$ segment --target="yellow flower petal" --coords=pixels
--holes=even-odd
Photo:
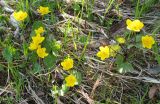
[[[136,20],[132,21],[129,19],[126,20],[127,28],[128,29],[132,31],[139,32],[144,26],[144,25],[140,20]]]
[[[14,16],[15,20],[20,21],[22,21],[27,18],[28,14],[26,12],[19,10],[21,11],[15,12],[13,14],[13,18]]]
[[[36,35],[37,34],[41,34],[45,32],[43,31],[45,31],[43,27],[39,27],[39,28],[35,30]]]
[[[32,50],[36,50],[37,49],[39,44],[33,43],[34,42],[30,43],[29,49]]]
[[[126,40],[124,39],[126,38],[120,37],[116,39],[120,44],[124,44]]]
[[[49,7],[46,7],[40,6],[38,10],[37,8],[38,14],[39,12],[42,16],[43,15],[47,14],[51,12],[49,9]]]
[[[66,84],[66,86],[71,87],[75,86],[77,82],[77,80],[75,76],[74,75],[70,75],[65,78]]]
[[[127,19],[126,22],[127,25],[129,25],[133,22],[129,19]]]
[[[151,49],[153,44],[155,44],[155,41],[153,37],[148,35],[144,36],[142,36],[142,46],[145,48]]]
[[[40,34],[36,34],[38,35],[32,37],[33,43],[39,44],[43,42],[45,38],[45,37],[40,36]]]
[[[97,56],[101,58],[101,60],[105,60],[103,59],[109,58],[109,47],[107,46],[104,47],[103,46],[99,47],[100,50],[97,54]]]
[[[40,58],[44,58],[44,57],[48,56],[48,53],[46,53],[46,48],[41,48],[41,46],[39,45],[37,50],[37,54]]]
[[[71,70],[69,69],[73,68],[73,62],[74,64],[73,59],[69,58],[68,58],[66,59],[62,62],[61,61],[61,66],[62,66],[64,70]]]
[[[113,44],[115,45],[111,45],[109,46],[110,50],[110,56],[115,57],[117,53],[121,50],[121,47],[119,45]]]

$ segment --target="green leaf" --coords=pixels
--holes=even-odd
[[[154,46],[153,44],[153,48],[152,48],[155,53],[156,53],[155,56],[155,60],[157,60],[157,61],[160,66],[160,55],[158,54],[159,48],[158,49],[158,45],[157,42]]]
[[[23,44],[23,53],[26,58],[27,58],[28,54],[28,45],[25,41]]]
[[[79,11],[81,9],[79,5],[79,3],[78,5],[77,3],[73,5],[73,9],[76,11]]]
[[[85,44],[88,40],[88,36],[81,36],[79,40],[82,44]]]
[[[50,40],[46,38],[43,43],[43,47],[45,47],[47,52],[50,53],[52,50],[52,44],[51,40]]]
[[[126,63],[122,63],[119,67],[118,65],[118,71],[121,73],[131,72],[133,69],[134,71],[134,69],[131,63],[125,62]]]
[[[60,89],[57,85],[53,85],[52,90],[51,91],[53,96],[57,95],[62,96],[64,96],[65,93],[69,91],[69,87],[67,87],[64,83]]]
[[[119,66],[123,63],[124,59],[125,58],[121,55],[119,53],[116,57],[116,62],[114,62],[118,65],[116,66]]]
[[[60,96],[64,96],[64,95],[67,91],[68,93],[69,87],[66,86],[66,84],[63,84],[61,90],[59,90],[59,94]]]
[[[36,52],[33,52],[29,53],[29,60],[33,63],[37,62],[38,59],[37,54]]]
[[[59,93],[59,87],[55,85],[53,85],[52,88],[51,93],[52,91],[52,95],[55,95]]]
[[[140,35],[136,35],[136,43],[138,42],[142,42],[141,41],[142,36]]]
[[[49,69],[55,66],[55,65],[57,58],[56,56],[52,55],[48,55],[48,56],[44,58],[44,62],[45,66]]]
[[[52,51],[59,51],[61,49],[61,45],[60,41],[53,40],[52,45]]]
[[[0,71],[3,71],[4,69],[2,65],[0,63]]]
[[[70,73],[72,74],[76,77],[77,81],[77,85],[80,85],[82,81],[82,74],[79,72],[74,70]]]
[[[127,47],[127,49],[132,49],[130,48],[135,47],[135,45],[133,44],[128,44]]]
[[[12,52],[9,47],[8,47],[4,49],[2,53],[3,56],[7,62],[12,62],[13,58]]]
[[[141,43],[137,43],[136,42],[135,47],[140,49],[143,48]]]
[[[33,69],[33,73],[39,73],[41,71],[41,67],[39,63],[35,63]]]

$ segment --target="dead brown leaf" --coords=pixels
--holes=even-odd
[[[94,96],[94,93],[96,89],[100,84],[101,82],[102,76],[100,76],[96,81],[94,85],[93,84],[93,88],[91,92],[91,98],[95,97]]]
[[[90,98],[88,94],[83,91],[85,90],[82,89],[78,91],[79,93],[83,95],[83,96],[87,101],[89,104],[94,104],[94,100]]]
[[[150,89],[148,95],[149,93],[149,98],[152,99],[154,98],[158,90],[158,86],[157,85],[153,85]]]

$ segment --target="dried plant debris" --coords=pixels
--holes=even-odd
[[[160,0],[46,0],[0,0],[0,84],[0,103],[5,104],[136,104],[140,104],[144,103],[151,104],[158,104],[160,98],[159,94],[160,74],[160,21]]]

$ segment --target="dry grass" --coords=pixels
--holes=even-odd
[[[52,67],[52,69],[46,70],[42,60],[38,60],[43,69],[38,73],[32,72],[33,68],[32,62],[27,59],[23,53],[23,48],[22,43],[26,42],[28,45],[31,31],[31,27],[34,21],[33,19],[27,26],[25,32],[20,30],[17,26],[11,26],[15,23],[7,21],[7,25],[4,25],[6,29],[0,27],[0,33],[2,33],[0,40],[0,68],[1,64],[4,70],[0,71],[0,103],[5,104],[55,104],[53,103],[62,104],[145,104],[143,103],[152,104],[159,104],[159,92],[155,92],[154,97],[149,99],[148,93],[151,87],[152,86],[160,84],[159,78],[159,67],[156,69],[151,66],[157,66],[157,62],[154,58],[154,51],[148,51],[143,54],[133,48],[131,50],[127,50],[125,57],[126,59],[132,53],[134,56],[131,61],[135,70],[129,73],[120,74],[117,70],[113,58],[105,61],[100,61],[96,56],[99,46],[109,45],[113,41],[115,36],[119,35],[123,36],[126,31],[125,19],[129,18],[134,19],[136,4],[132,4],[131,0],[119,0],[112,2],[108,0],[94,0],[94,5],[92,5],[90,0],[81,0],[85,2],[79,3],[80,6],[85,5],[84,11],[82,11],[82,16],[74,12],[73,7],[74,1],[68,0],[60,2],[64,5],[59,5],[58,9],[54,10],[54,14],[57,21],[53,23],[44,18],[43,22],[47,30],[48,34],[50,34],[49,39],[56,39],[64,46],[57,56],[59,57],[55,63],[55,67]],[[75,69],[82,74],[82,82],[80,85],[70,89],[64,96],[52,96],[51,91],[53,85],[61,86],[64,80],[63,73],[68,73],[61,69],[60,63],[63,58],[68,55],[69,53],[75,60]],[[158,4],[150,6],[150,10],[139,17],[144,22],[146,27],[142,31],[147,34],[157,33],[157,41],[159,42],[158,36],[160,27],[158,22],[160,19],[159,13],[160,13]],[[9,64],[3,57],[2,52],[8,44],[11,44],[18,49],[20,55],[18,59],[14,59],[12,64]],[[10,15],[16,7],[16,1],[6,2],[8,5],[2,0],[0,0],[0,3],[3,9],[2,12],[8,20]],[[82,37],[88,38],[87,42],[81,42],[77,39]],[[33,14],[34,19],[40,19],[37,14]],[[65,33],[68,37],[67,39],[63,38]],[[34,7],[31,6],[30,10],[33,11]],[[142,0],[140,6],[145,2]],[[20,35],[22,31],[24,35]],[[89,15],[93,15],[90,18]]]

